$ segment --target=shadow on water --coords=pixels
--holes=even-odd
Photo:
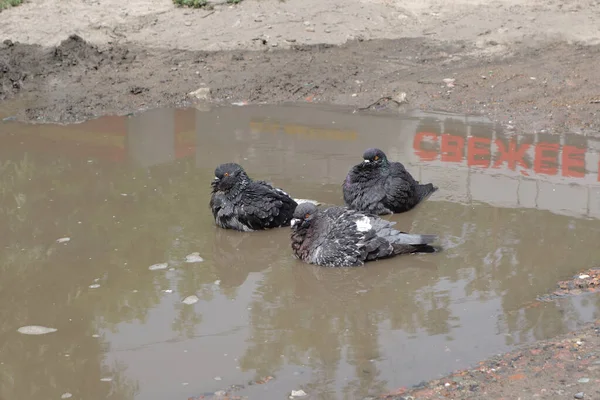
[[[0,347],[0,398],[58,398],[67,391],[77,398],[143,399],[185,398],[271,375],[276,378],[267,384],[247,387],[238,393],[273,400],[301,387],[317,399],[355,398],[430,379],[519,344],[560,334],[598,316],[600,300],[594,295],[531,306],[536,296],[552,289],[556,282],[596,263],[600,256],[600,211],[599,140],[583,137],[507,133],[482,119],[443,114],[371,115],[336,108],[296,106],[221,107],[209,111],[160,109],[128,117],[105,117],[72,126],[0,123]],[[216,164],[229,161],[242,163],[252,177],[271,180],[296,196],[341,205],[341,180],[367,147],[383,148],[391,159],[402,160],[418,179],[437,183],[441,190],[410,213],[390,217],[403,229],[440,235],[445,250],[440,254],[402,257],[351,270],[324,269],[303,264],[291,257],[288,228],[251,234],[215,229],[208,207],[209,185]],[[25,325],[45,325],[59,330],[45,336],[23,336],[16,329]],[[192,264],[183,262],[191,252],[199,252],[205,261]],[[180,301],[191,294],[200,298],[196,304],[186,305]],[[149,265],[168,262],[167,270],[149,271]],[[66,243],[55,242],[64,236],[72,239]]]

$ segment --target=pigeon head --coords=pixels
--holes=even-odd
[[[240,184],[243,184],[249,181],[249,179],[243,168],[239,164],[233,163],[226,163],[218,166],[215,170],[215,177],[211,184],[213,192],[220,191],[228,191]]]
[[[387,163],[387,157],[384,152],[379,149],[375,148],[371,148],[366,150],[363,154],[363,164],[368,165],[372,165],[376,166],[383,165]]]
[[[302,203],[297,206],[294,212],[293,217],[291,221],[291,228],[295,229],[302,228],[307,228],[312,222],[318,210],[314,204],[306,202],[308,203]]]

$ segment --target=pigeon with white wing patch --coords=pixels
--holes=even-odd
[[[291,223],[291,247],[295,257],[309,264],[332,267],[346,267],[361,266],[366,262],[395,256],[403,254],[422,253],[431,253],[437,250],[430,244],[437,239],[437,235],[410,234],[394,229],[395,222],[387,221],[375,215],[336,206],[319,209],[311,203],[299,204],[295,211]]]

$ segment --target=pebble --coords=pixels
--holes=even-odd
[[[218,376],[214,378],[214,380],[219,381],[223,380],[222,379],[222,378]]]
[[[200,300],[199,299],[196,295],[192,295],[187,297],[181,302],[188,305],[191,305],[196,303]]]
[[[72,397],[72,394],[68,392],[64,393],[62,396],[61,394],[61,399],[67,399]]]
[[[308,32],[315,32],[315,28],[313,27],[307,27],[306,30]]]
[[[148,269],[152,271],[158,270],[162,270],[167,269],[168,265],[167,263],[158,263],[160,264],[155,264],[151,265]]]
[[[202,262],[204,261],[199,252],[195,252],[186,256],[185,262],[188,263],[195,263]]]
[[[188,94],[188,95],[192,97],[194,97],[200,100],[207,100],[210,96],[211,89],[207,87],[202,87]]]
[[[588,378],[582,378],[578,380],[578,383],[587,383],[591,380]]]
[[[584,392],[578,392],[580,393],[576,393],[574,396],[575,399],[583,399],[584,397]]]
[[[90,287],[88,288],[94,289],[98,288],[102,285],[96,284],[92,284],[88,286]]]
[[[18,328],[18,332],[22,334],[33,335],[42,335],[50,333],[53,333],[57,331],[57,329],[53,328],[35,325],[31,325],[33,326],[26,326]]]
[[[185,26],[191,26],[192,24],[192,23],[188,21],[189,22],[185,22]]]
[[[308,394],[301,389],[299,390],[292,390],[291,392],[291,396],[289,397],[301,397],[308,396],[306,395]]]

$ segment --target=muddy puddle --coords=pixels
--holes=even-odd
[[[363,114],[344,109],[289,106],[251,106],[198,110],[161,109],[127,117],[106,117],[75,125],[28,125],[11,122],[0,123],[0,327],[0,399],[189,399],[223,390],[253,399],[282,399],[301,389],[314,399],[357,399],[431,379],[517,345],[562,333],[598,316],[600,298],[595,294],[530,305],[537,297],[555,289],[556,283],[597,264],[600,258],[600,177],[598,173],[600,142],[583,137],[506,132],[482,119],[442,114]],[[248,234],[215,229],[208,206],[210,184],[216,164],[228,161],[240,162],[252,177],[271,180],[295,196],[341,205],[341,180],[367,147],[384,148],[391,159],[403,161],[418,179],[435,182],[441,189],[415,211],[391,217],[400,227],[418,232],[439,234],[445,250],[439,254],[412,256],[373,263],[364,268],[337,270],[306,266],[290,256],[288,229]],[[43,335],[26,335],[17,330],[32,324],[57,330]]]

